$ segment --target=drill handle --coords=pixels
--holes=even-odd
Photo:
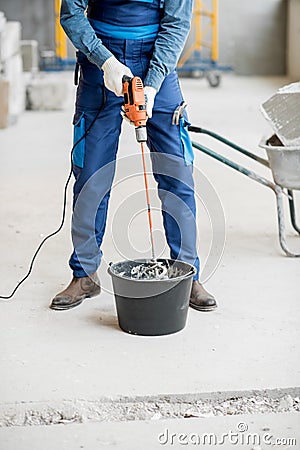
[[[133,78],[126,75],[124,75],[122,79],[122,83],[124,84],[126,82],[130,83],[131,82]]]

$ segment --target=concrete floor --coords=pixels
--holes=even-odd
[[[195,419],[152,421],[143,421],[111,423],[92,423],[69,425],[55,425],[51,426],[6,428],[0,430],[0,437],[3,449],[8,450],[14,450],[18,449],[27,450],[43,448],[45,450],[79,450],[83,449],[90,450],[106,449],[135,450],[145,449],[156,450],[167,448],[171,449],[218,448],[244,450],[266,450],[270,448],[283,449],[299,449],[300,436],[299,423],[299,414],[293,413],[272,414],[252,416],[218,417],[202,419]]]
[[[133,129],[126,125],[121,139],[119,168],[111,201],[108,225],[103,249],[105,257],[103,265],[99,272],[104,289],[100,297],[85,301],[80,307],[68,312],[55,312],[47,309],[51,299],[71,278],[68,261],[71,245],[69,233],[71,195],[68,200],[68,217],[63,231],[45,245],[39,256],[31,276],[10,302],[1,304],[1,368],[0,409],[3,418],[8,411],[30,410],[32,403],[55,404],[58,410],[63,401],[110,399],[122,397],[177,395],[212,393],[274,389],[299,388],[300,369],[299,346],[299,322],[300,310],[299,277],[300,261],[283,256],[278,243],[275,197],[271,191],[200,153],[195,155],[195,173],[200,182],[196,187],[198,209],[199,247],[207,289],[215,294],[220,307],[213,313],[201,313],[190,309],[187,327],[181,332],[170,336],[151,338],[132,336],[121,332],[118,325],[110,281],[106,273],[107,262],[145,254],[149,249],[143,195],[136,201],[126,197],[144,189],[141,176],[128,179],[128,164],[140,162]],[[1,294],[6,295],[25,273],[33,252],[43,236],[55,229],[60,222],[63,186],[69,169],[69,150],[71,146],[72,90],[66,110],[58,112],[26,112],[15,126],[0,132],[1,152],[0,178],[1,182],[0,226],[1,246]],[[260,154],[258,144],[263,134],[272,134],[259,111],[259,104],[289,80],[281,78],[244,78],[226,76],[220,89],[210,89],[204,80],[182,79],[182,85],[189,108],[190,121],[195,125],[209,128]],[[138,214],[128,227],[128,234],[134,248],[123,248],[118,235],[123,205],[127,200],[130,207],[136,202]],[[207,144],[264,175],[269,176],[267,169],[203,137],[194,139]],[[165,254],[160,215],[155,211],[156,238],[160,251]],[[207,199],[216,205],[220,201],[226,220],[226,243],[224,253],[217,268],[217,263],[223,252],[223,215],[207,203]],[[300,249],[299,240],[288,225],[288,235],[291,246]],[[214,258],[209,257],[212,243],[214,247]],[[154,205],[158,201],[152,191]],[[82,448],[70,445],[63,448]],[[218,230],[212,242],[213,231]]]

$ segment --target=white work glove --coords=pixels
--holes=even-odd
[[[154,104],[155,97],[157,92],[155,88],[149,86],[145,86],[144,88],[144,92],[146,99],[146,109],[148,117],[151,118],[152,116],[152,112]]]
[[[112,56],[106,60],[102,66],[102,69],[104,73],[104,83],[106,88],[115,93],[115,95],[121,97],[123,94],[123,87],[122,80],[124,75],[131,77],[133,77],[131,70],[126,66],[121,63],[113,56]]]

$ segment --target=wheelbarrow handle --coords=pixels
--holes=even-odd
[[[202,145],[192,141],[192,146],[197,149],[215,159],[254,180],[255,181],[272,189],[276,196],[277,206],[277,213],[279,233],[279,239],[281,247],[288,257],[300,257],[300,253],[295,252],[289,249],[286,242],[286,238],[283,205],[283,198],[286,194],[290,202],[290,210],[292,223],[296,231],[299,232],[300,230],[296,224],[294,204],[292,191],[289,190],[287,194],[281,186],[277,185],[274,183],[252,171],[240,165],[225,157]],[[216,138],[223,142],[223,138],[220,136],[221,139]],[[199,128],[197,129],[202,131],[195,132],[201,132],[204,130]],[[193,132],[195,127],[191,127]],[[227,145],[231,146],[231,142]]]
[[[233,142],[218,134],[214,132],[200,127],[191,126],[187,127],[189,131],[192,132],[205,134],[221,142],[237,151],[254,160],[269,168],[270,167],[269,162],[269,161],[256,155],[241,147]]]
[[[273,182],[242,166],[223,156],[206,147],[201,144],[192,141],[192,146],[195,148],[228,166],[237,171],[243,174],[257,182],[270,188],[276,193],[276,186]]]

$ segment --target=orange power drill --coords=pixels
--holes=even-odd
[[[147,119],[146,106],[146,102],[142,80],[137,75],[132,78],[124,75],[123,80],[124,107],[126,117],[135,125],[136,138],[138,142],[145,142],[147,139],[146,125]]]

